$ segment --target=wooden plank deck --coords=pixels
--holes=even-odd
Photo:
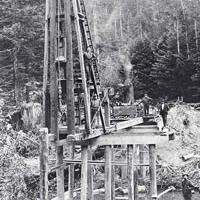
[[[77,133],[73,135],[68,135],[66,139],[64,139],[60,140],[55,143],[54,141],[55,139],[53,135],[54,134],[49,134],[49,141],[51,142],[56,144],[57,146],[61,146],[72,142],[76,144],[80,144],[103,145],[117,145],[140,144],[156,144],[165,142],[169,141],[169,137],[168,134],[163,134],[159,130],[157,126],[158,125],[143,125],[143,118],[139,117],[137,118],[133,118],[133,119],[117,123],[107,128],[106,132],[105,134],[102,128],[97,129],[93,129],[92,133],[86,137],[83,136],[85,135],[83,127],[79,129]],[[60,127],[59,131],[61,134],[65,133],[66,135],[67,131],[67,127],[66,126],[64,127]]]

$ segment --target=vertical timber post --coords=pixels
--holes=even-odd
[[[121,176],[122,180],[126,179],[127,177],[127,166],[121,166]],[[125,152],[124,156],[125,154],[125,162],[127,162],[127,145],[123,145],[121,146],[123,150]]]
[[[56,172],[57,178],[57,196],[59,200],[64,200],[64,171],[63,167],[59,167]],[[58,146],[57,149],[57,165],[61,165],[63,162],[63,146]]]
[[[112,170],[111,168],[112,172],[112,176],[111,179],[112,177],[111,183],[112,181],[111,196],[112,194],[111,199],[114,200],[115,200],[115,165],[112,165]],[[115,159],[114,152],[114,147],[113,145],[111,150],[112,152],[112,160],[114,163]]]
[[[90,163],[88,166],[88,198],[89,200],[93,200],[93,167]],[[90,146],[88,146],[88,160],[92,160],[92,147]]]
[[[48,34],[49,27],[49,23],[48,25],[49,19],[49,0],[46,0],[45,15],[45,30],[44,53],[44,60],[43,77],[43,127],[47,127],[47,111],[46,113],[47,107],[47,94],[48,76],[48,72],[49,54],[49,32]]]
[[[85,114],[86,121],[86,125],[87,133],[90,133],[91,131],[91,122],[90,109],[90,105],[88,101],[88,94],[86,78],[85,70],[85,66],[83,54],[82,37],[80,28],[80,24],[78,12],[78,7],[77,2],[76,0],[72,0],[74,15],[78,17],[75,17],[75,25],[75,26],[77,37],[78,46],[79,52],[79,58],[80,66],[81,70],[82,80],[84,95]]]
[[[156,197],[157,195],[157,189],[156,174],[156,145],[154,144],[150,144],[149,147],[149,162],[150,178],[150,191],[151,199],[156,199],[151,197]]]
[[[88,194],[88,146],[82,146],[81,149],[82,147],[81,156],[82,161],[81,174],[81,200],[87,200]]]
[[[59,140],[58,119],[58,86],[57,73],[55,64],[56,52],[56,5],[56,1],[54,0],[50,0],[50,89],[51,117],[51,133],[55,135],[56,140]],[[59,168],[56,172],[57,178],[57,196],[59,200],[64,200],[64,172],[63,168]],[[57,146],[56,150],[57,164],[58,165],[62,164],[63,162],[63,146]]]
[[[47,128],[43,128],[41,129],[40,130],[40,199],[43,200],[48,200],[48,130]]]
[[[110,104],[108,95],[107,93],[106,99],[106,103],[104,108],[105,110],[105,123],[106,127],[109,127],[110,125]]]
[[[72,135],[75,134],[75,115],[74,96],[74,88],[73,69],[73,63],[72,44],[72,35],[71,8],[71,1],[69,0],[64,0],[65,23],[65,27],[66,47],[66,83],[67,103],[67,124],[68,134]],[[73,200],[74,182],[74,164],[70,164],[69,169],[69,178],[68,182],[69,192],[69,200]],[[74,145],[72,142],[69,146],[69,153],[70,159],[74,159]]]
[[[110,146],[106,146],[105,151],[105,199],[108,200],[113,200],[115,197],[115,187],[114,172],[114,166],[112,166],[113,156],[113,148]],[[105,112],[105,123],[106,127],[109,127],[110,125],[110,107],[108,95],[107,93],[105,108],[104,106]]]
[[[139,146],[139,160],[140,164],[144,163],[144,146],[145,145],[141,144]],[[145,166],[140,166],[140,171],[141,179],[144,180],[145,176]]]
[[[112,191],[111,193],[112,189],[112,150],[110,145],[107,145],[105,149],[105,199],[108,200],[112,200]]]
[[[73,200],[74,184],[74,164],[70,164],[69,167],[69,173],[68,171],[69,175],[68,185],[69,191],[69,200]],[[69,152],[70,150],[69,155],[70,153],[70,159],[72,159],[73,161],[74,157],[74,144],[71,144],[69,147]]]
[[[133,145],[128,145],[127,148],[128,169],[127,168],[128,174],[128,199],[131,200],[135,200],[135,194],[134,196],[135,191],[133,190],[135,190],[134,183],[134,150]]]
[[[57,75],[55,63],[56,45],[56,36],[55,29],[56,25],[55,21],[56,15],[56,1],[54,0],[50,0],[50,102],[51,117],[50,121],[51,127],[51,132],[53,135],[54,133],[57,140],[58,130],[58,124],[57,120],[58,114],[58,94],[57,79]]]

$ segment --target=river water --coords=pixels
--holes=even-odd
[[[183,195],[182,197],[182,192],[178,192],[174,191],[175,192],[170,192],[164,195],[159,199],[161,200],[184,200]],[[195,192],[192,196],[192,200],[200,200],[200,194],[197,192]]]
[[[158,199],[161,200],[184,200],[183,195],[182,197],[182,192],[178,191],[173,191],[175,192],[171,192],[167,193],[160,198]],[[192,197],[192,200],[200,200],[200,194],[197,192],[195,192]],[[95,198],[93,199],[98,200],[105,200],[105,196],[103,195],[95,195]],[[149,200],[146,198],[139,198],[139,200]]]

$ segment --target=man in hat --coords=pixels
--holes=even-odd
[[[160,106],[160,110],[159,108],[160,112],[160,114],[162,118],[163,122],[163,128],[166,126],[167,122],[167,117],[169,108],[167,104],[166,104],[164,99],[163,98]]]
[[[192,192],[195,188],[192,184],[188,179],[188,175],[189,174],[185,173],[181,176],[183,177],[182,184],[182,190],[183,196],[185,200],[191,200],[192,196]]]
[[[86,77],[89,82],[92,80],[90,80],[91,72],[91,68],[93,60],[97,59],[96,58],[92,50],[91,46],[88,46],[86,52],[84,52],[85,69],[86,71]]]
[[[96,93],[95,93],[92,98],[91,101],[91,119],[92,119],[94,123],[92,124],[96,124],[96,119],[100,118],[99,117],[99,113],[98,112],[100,104],[100,100],[97,95]],[[94,119],[93,120],[94,117],[96,118]],[[96,117],[94,116],[96,115]]]
[[[145,93],[143,98],[142,99],[141,103],[142,101],[144,108],[144,114],[145,116],[149,115],[149,107],[150,103],[152,100],[153,99],[149,97],[147,93]]]

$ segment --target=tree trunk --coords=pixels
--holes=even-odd
[[[121,2],[121,0],[119,4],[120,8],[120,34],[121,42],[123,39],[123,26],[122,17],[122,13]]]
[[[137,14],[139,17],[139,32],[140,38],[142,41],[143,37],[143,32],[141,18],[141,5],[140,0],[136,0],[137,8]]]
[[[189,60],[190,57],[190,52],[189,48],[188,35],[187,26],[186,29],[186,33],[185,34],[186,38],[186,42],[187,52],[187,56]]]
[[[117,20],[115,16],[114,21],[114,35],[115,33],[114,37],[115,35],[115,40],[117,40]],[[117,0],[114,0],[114,11],[117,7]]]
[[[130,36],[130,27],[131,15],[130,11],[128,11],[128,15],[127,28],[127,33],[129,39]]]
[[[21,97],[20,84],[18,68],[18,60],[17,55],[19,51],[19,45],[16,41],[17,35],[16,37],[16,32],[14,35],[15,44],[14,42],[13,57],[13,69],[14,75],[13,73],[14,85],[14,97],[16,106],[19,106],[21,101]],[[16,1],[14,0],[12,0],[12,8],[14,13],[12,21],[13,25],[16,23]]]
[[[185,10],[183,0],[181,0],[181,5],[183,13],[183,16],[185,24],[185,32],[186,42],[187,54],[188,60],[190,56],[189,44],[188,39],[188,29],[187,31],[188,27],[187,29],[187,23],[185,14]]]
[[[177,22],[176,26],[177,38],[177,53],[180,54],[180,48],[179,35],[179,24],[178,15],[177,17]]]
[[[46,0],[45,15],[45,30],[44,47],[44,59],[43,76],[43,127],[47,127],[50,128],[49,113],[50,107],[48,89],[48,83],[49,61],[49,34],[48,29],[49,31],[49,11],[50,7],[49,6],[49,0]]]
[[[197,22],[195,18],[194,20],[195,34],[195,38],[196,48],[196,52],[198,52],[198,37],[197,26]]]
[[[16,43],[13,51],[13,69],[14,75],[13,73],[14,81],[14,92],[15,102],[16,106],[19,106],[21,101],[21,90],[19,77],[18,66],[18,60],[17,56],[19,49]]]
[[[93,20],[94,18],[93,23],[94,37],[94,43],[95,45],[99,43],[98,33],[97,26],[97,11],[96,13],[97,7],[96,2],[97,1],[93,0],[93,11],[92,9],[93,15]]]

